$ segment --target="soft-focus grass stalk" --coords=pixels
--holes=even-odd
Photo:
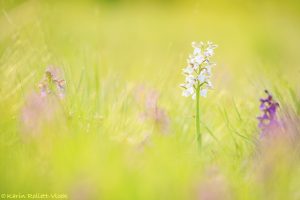
[[[200,100],[199,96],[200,98],[200,84],[196,89],[196,116],[195,121],[196,119],[196,137],[198,145],[198,148],[202,147],[201,146],[201,138],[200,123],[200,107],[199,103]]]

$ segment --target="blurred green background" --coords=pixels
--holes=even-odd
[[[300,183],[299,162],[291,153],[279,148],[258,158],[256,154],[259,134],[256,117],[259,113],[259,100],[265,88],[272,91],[283,107],[294,111],[299,117],[300,107],[299,99],[300,51],[300,4],[298,0],[282,1],[205,0],[201,1],[158,0],[150,1],[134,0],[72,1],[38,0],[26,1],[0,0],[0,193],[66,193],[69,199],[300,199],[297,189]],[[194,101],[182,97],[179,85],[184,79],[181,69],[186,66],[186,59],[192,51],[191,41],[208,41],[218,44],[215,59],[217,66],[214,70],[213,82],[215,88],[206,99],[201,99],[201,127],[204,139],[203,146],[200,153],[196,148],[194,122]],[[21,115],[31,93],[38,90],[38,84],[50,64],[62,69],[66,85],[66,95],[54,117],[42,124],[36,134],[25,132]],[[163,117],[149,115],[153,110],[146,105],[149,98],[156,99],[154,107],[164,113]]]

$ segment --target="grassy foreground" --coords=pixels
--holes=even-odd
[[[47,194],[62,199],[231,199],[299,199],[300,171],[299,149],[300,115],[299,58],[300,46],[300,15],[298,1],[249,1],[245,3],[221,1],[133,3],[125,1],[110,3],[91,1],[8,1],[2,0],[0,4],[0,194],[2,199],[8,199],[10,195],[36,195],[37,199],[42,199],[37,195]],[[198,150],[195,138],[194,115],[195,100],[181,96],[182,69],[191,50],[191,42],[210,40],[217,44],[215,60],[217,64],[213,71],[214,90],[210,91],[207,98],[200,98],[200,114],[202,138],[202,148]],[[256,116],[260,115],[259,98],[263,97],[265,88],[271,91],[280,105],[279,118],[289,122],[284,131],[285,135],[275,139],[261,140]],[[60,98],[56,95],[49,96],[46,102],[41,102],[35,97],[40,90],[39,85],[48,66],[54,66],[61,70],[60,75],[66,82],[64,98]],[[292,134],[292,139],[286,137]]]

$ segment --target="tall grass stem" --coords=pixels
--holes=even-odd
[[[201,139],[200,124],[200,107],[199,102],[200,98],[199,100],[200,92],[200,87],[199,85],[196,89],[196,120],[195,118],[196,122],[196,137],[198,145],[198,148],[201,148]]]

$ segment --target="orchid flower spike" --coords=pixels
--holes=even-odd
[[[192,41],[192,46],[194,49],[192,53],[187,60],[187,66],[183,69],[183,73],[185,76],[185,82],[179,85],[184,89],[182,95],[186,97],[192,96],[194,100],[196,97],[196,90],[199,89],[200,94],[203,98],[207,96],[208,89],[212,89],[212,84],[210,78],[212,74],[211,71],[216,64],[211,61],[211,59],[214,54],[214,49],[218,46],[210,42],[205,42],[207,43],[201,42],[197,43]]]

